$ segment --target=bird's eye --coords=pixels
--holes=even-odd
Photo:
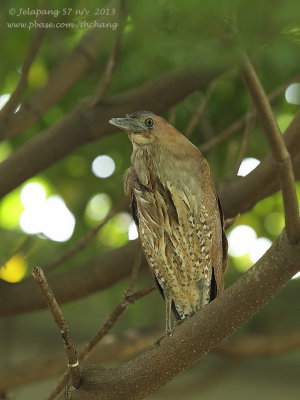
[[[145,119],[145,125],[148,127],[152,127],[154,124],[154,122],[152,118],[149,118]]]

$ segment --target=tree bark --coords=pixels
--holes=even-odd
[[[70,400],[117,400],[121,399],[136,400],[142,399],[165,384],[178,374],[193,364],[247,321],[265,305],[287,282],[299,269],[300,263],[300,243],[291,246],[288,242],[284,231],[263,257],[246,273],[220,296],[175,329],[173,335],[165,338],[159,344],[144,352],[119,368],[105,369],[99,366],[91,366],[83,368],[82,372],[83,382],[79,389],[70,393]]]

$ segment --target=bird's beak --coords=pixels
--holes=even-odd
[[[129,133],[139,133],[143,132],[148,131],[147,127],[144,125],[144,121],[142,120],[141,120],[128,117],[124,118],[110,118],[109,123]]]

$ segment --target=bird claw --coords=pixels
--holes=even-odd
[[[172,337],[172,335],[173,331],[168,331],[170,332],[166,332],[166,334],[160,336],[153,341],[153,345],[158,346],[156,345],[160,345],[160,343],[164,338],[168,337]]]

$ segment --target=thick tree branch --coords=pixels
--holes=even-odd
[[[162,340],[159,345],[144,352],[119,368],[111,369],[106,369],[95,366],[83,368],[83,383],[79,389],[70,394],[70,400],[107,400],[125,398],[129,400],[138,400],[155,391],[198,360],[247,321],[265,305],[287,282],[300,269],[300,244],[291,245],[284,232],[273,244],[264,256],[246,273],[234,284],[215,300],[175,329],[173,335]]]
[[[281,333],[249,334],[228,339],[215,348],[214,352],[228,357],[241,358],[272,356],[282,354],[300,349],[300,333],[299,328],[295,330]],[[57,376],[63,373],[64,369],[64,358],[61,352],[53,352],[53,350],[46,353],[44,351],[41,357],[36,357],[30,362],[15,363],[4,366],[0,368],[0,386],[3,390],[7,390],[44,379]],[[101,364],[119,361],[125,361],[152,346],[155,338],[160,333],[156,331],[156,334],[142,334],[137,333],[138,337],[110,337],[109,343],[101,342],[94,351],[89,359],[90,363],[97,363]]]
[[[297,195],[294,181],[295,181],[291,158],[279,129],[268,100],[263,88],[253,67],[246,53],[242,49],[240,63],[241,75],[252,99],[259,117],[263,126],[265,134],[267,138],[271,152],[276,163],[276,167],[283,198],[285,218],[287,236],[292,243],[297,242],[300,238],[300,228],[299,209]]]
[[[89,101],[79,105],[57,123],[39,134],[13,153],[10,157],[0,164],[0,198],[23,182],[51,165],[84,144],[115,132],[115,128],[107,122],[114,116],[121,116],[138,109],[149,109],[155,112],[160,113],[177,103],[190,93],[206,85],[220,73],[222,69],[207,71],[206,67],[202,69],[194,67],[188,67],[184,69],[165,74],[134,89],[108,98],[100,104],[88,108]]]
[[[92,338],[88,342],[79,353],[79,360],[81,363],[88,359],[99,343],[103,338],[111,329],[121,316],[127,309],[129,305],[152,292],[156,287],[152,285],[146,288],[140,290],[134,293],[129,294],[124,296],[124,297],[117,305],[111,313],[108,318]],[[54,400],[66,385],[68,381],[68,375],[66,372],[61,378],[47,399],[48,400]]]
[[[57,300],[60,304],[77,299],[92,293],[97,290],[105,289],[130,274],[133,266],[136,252],[136,242],[131,242],[120,248],[112,250],[98,257],[87,262],[79,267],[75,267],[69,270],[48,275],[48,281],[56,295]],[[16,314],[43,309],[45,306],[42,295],[32,280],[33,279],[27,279],[18,283],[12,284],[5,282],[1,282],[0,289],[0,316]],[[142,265],[145,266],[144,258]]]
[[[53,292],[46,279],[42,269],[35,267],[32,271],[32,275],[37,282],[46,300],[47,305],[49,309],[52,314],[56,324],[60,332],[62,337],[67,359],[68,363],[68,370],[67,379],[70,378],[71,384],[73,388],[78,388],[81,383],[81,379],[79,365],[77,356],[76,352],[68,325],[56,300],[54,296]]]

